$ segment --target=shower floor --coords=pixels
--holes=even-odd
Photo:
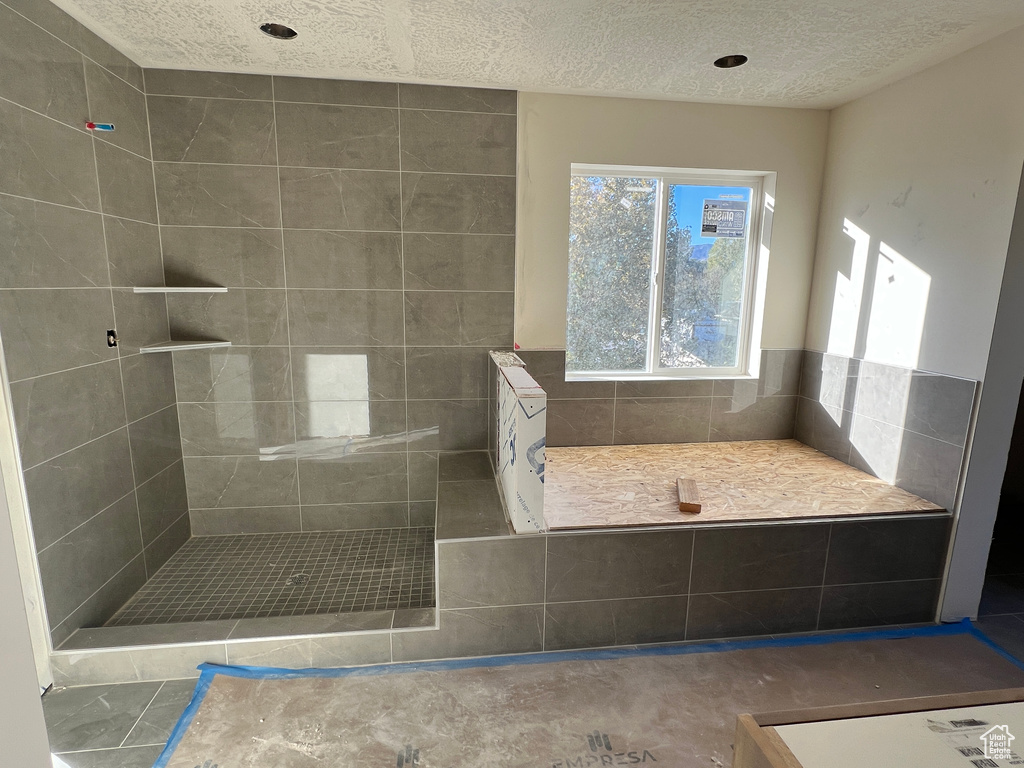
[[[227,535],[192,538],[106,623],[108,627],[421,608],[434,606],[434,529],[430,527],[330,532]]]

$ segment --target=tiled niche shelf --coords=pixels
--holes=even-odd
[[[228,347],[232,346],[232,342],[215,340],[205,341],[175,341],[171,341],[145,346],[140,348],[140,353],[153,353],[182,351]]]
[[[140,353],[155,353],[218,348],[231,346],[231,341],[214,340],[180,341],[171,340],[171,341],[145,346],[140,349]],[[221,286],[135,286],[133,292],[139,294],[216,294],[227,293],[227,287]]]

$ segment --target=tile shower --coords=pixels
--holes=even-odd
[[[438,450],[483,448],[487,346],[511,342],[515,148],[515,94],[399,85],[157,71],[146,71],[164,266],[172,278],[228,286],[227,295],[174,295],[167,299],[172,334],[178,338],[221,338],[233,341],[231,349],[174,353],[174,365],[187,490],[195,535],[378,528],[433,524]]]
[[[180,587],[195,556],[243,563],[251,546],[287,556],[289,574],[274,572],[262,586],[265,610],[279,580],[300,572],[330,591],[329,599],[281,600],[276,614],[349,609],[405,610],[433,604],[433,540],[439,451],[485,449],[487,349],[512,344],[516,107],[515,92],[141,69],[45,0],[0,2],[0,145],[7,159],[0,169],[0,328],[52,643],[57,647],[79,628],[103,625],[124,605],[117,622],[144,621],[158,570],[178,553],[160,579]],[[141,355],[140,348],[170,340],[230,340],[228,348]],[[135,294],[134,286],[226,286],[220,294]],[[86,120],[114,122],[113,133],[89,134]],[[254,613],[255,598],[235,606],[238,617]],[[118,347],[106,346],[109,329],[117,329]],[[376,571],[366,565],[394,549]],[[174,614],[155,609],[147,615],[163,620]]]

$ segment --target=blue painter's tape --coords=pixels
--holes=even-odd
[[[259,679],[330,678],[357,677],[418,672],[529,665],[582,660],[607,660],[634,657],[688,655],[692,654],[770,648],[806,647],[848,642],[969,635],[991,648],[1012,663],[1024,670],[1024,664],[997,645],[982,632],[972,625],[968,618],[959,623],[904,629],[853,631],[840,633],[741,640],[727,640],[698,643],[572,651],[565,651],[434,661],[395,663],[358,667],[334,668],[288,669],[269,667],[220,665],[208,663],[200,664],[201,675],[192,699],[176,725],[164,749],[152,768],[165,768],[200,706],[216,674],[240,678]]]
[[[1005,659],[1024,671],[1024,662],[1017,658],[997,644],[982,631],[970,623],[967,618],[963,621],[967,623],[969,633],[978,640],[990,648]]]
[[[154,764],[153,768],[165,768],[199,709],[217,672],[203,668],[208,666],[204,664],[199,667],[201,675],[188,705],[177,722],[166,744]]]
[[[199,669],[240,678],[259,679],[282,679],[312,677],[334,678],[462,669],[527,665],[586,660],[607,660],[632,657],[687,655],[701,653],[744,650],[774,647],[802,647],[846,642],[961,635],[970,633],[970,626],[961,623],[908,629],[876,630],[819,635],[754,639],[750,640],[727,640],[698,643],[572,651],[562,651],[433,661],[394,663],[359,667],[297,670],[268,667],[234,666],[203,664]]]

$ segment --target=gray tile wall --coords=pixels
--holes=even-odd
[[[548,394],[547,429],[547,446],[704,442],[713,441],[783,439],[793,438],[802,350],[765,350],[762,354],[760,379],[756,380],[710,380],[565,382],[565,351],[517,351],[530,373]]]
[[[810,351],[792,350],[764,350],[759,381],[720,380],[565,382],[563,351],[518,351],[528,370],[548,394],[547,445],[552,446],[668,443],[795,438],[823,452],[951,510],[955,501],[978,382]]]
[[[834,355],[805,351],[795,435],[806,444],[949,509],[953,509],[978,386],[978,382],[923,371],[900,368]]]
[[[46,0],[12,0],[0,5],[0,231],[0,324],[16,430],[52,638],[56,645],[79,627],[102,623],[190,536],[171,365],[167,355],[139,355],[139,345],[168,339],[166,307],[162,296],[135,296],[130,286],[162,284],[163,278],[142,70]],[[116,132],[91,134],[83,126],[88,119],[115,123]],[[105,331],[116,327],[123,342],[118,349],[107,348]]]
[[[209,534],[405,526],[434,522],[438,451],[485,449],[487,350],[512,343],[514,261],[516,96],[514,92],[193,72],[146,71],[146,80],[163,253],[169,283],[227,285],[227,295],[169,297],[170,330],[175,338],[219,338],[234,342],[229,350],[174,352],[175,381],[193,533]]]
[[[710,528],[699,526],[679,530],[599,532],[438,541],[440,626],[437,633],[394,634],[394,661],[403,660],[736,637],[933,621],[951,518],[933,515],[912,518]]]

